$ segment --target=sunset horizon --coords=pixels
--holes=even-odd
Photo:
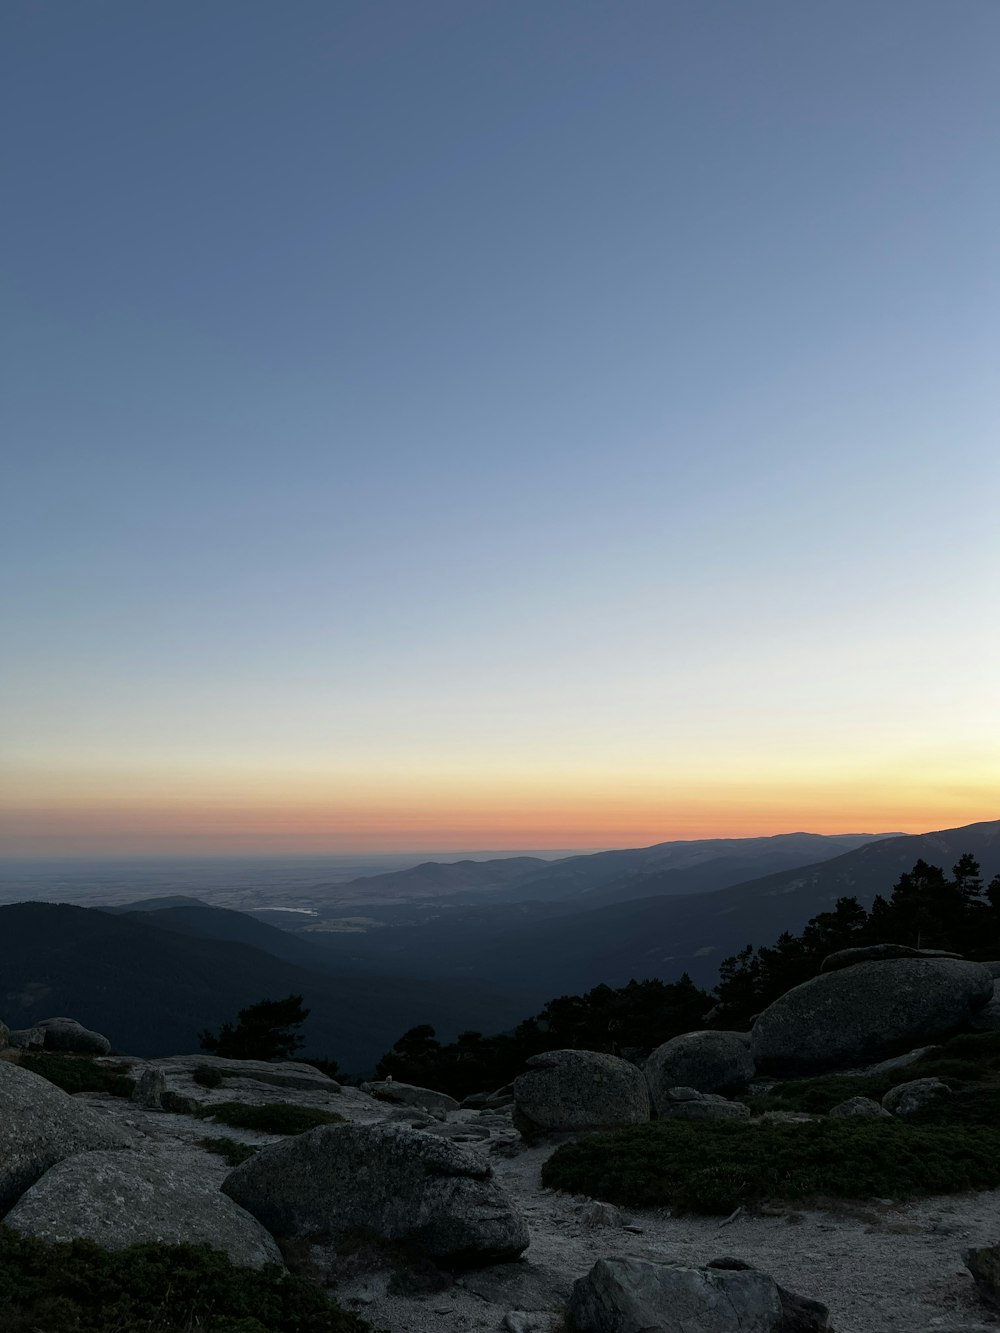
[[[375,5],[109,4],[6,7],[3,90],[11,106],[6,327],[3,715],[0,725],[0,856],[635,846],[665,839],[962,826],[1000,811],[1000,624],[993,612],[1000,561],[993,62],[998,10],[982,4],[874,9],[858,0],[820,10],[788,3],[572,7],[381,3]]]

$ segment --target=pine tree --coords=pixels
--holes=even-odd
[[[239,1011],[236,1024],[225,1022],[217,1036],[206,1029],[198,1035],[201,1049],[224,1058],[271,1061],[290,1059],[304,1043],[296,1031],[308,1018],[310,1010],[303,1008],[303,996],[290,995],[281,1001],[264,1000]]]

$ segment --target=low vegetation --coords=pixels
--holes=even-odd
[[[317,1108],[282,1102],[253,1105],[237,1102],[224,1102],[199,1108],[197,1115],[237,1128],[281,1135],[293,1135],[305,1132],[321,1125],[345,1122],[342,1115]]]
[[[658,980],[632,981],[618,989],[603,984],[580,996],[563,996],[549,1002],[540,1013],[518,1025],[514,1031],[487,1037],[476,1031],[463,1032],[453,1043],[440,1043],[432,1026],[422,1024],[407,1031],[376,1065],[379,1076],[438,1090],[460,1099],[472,1093],[502,1087],[519,1074],[530,1057],[553,1049],[578,1048],[637,1058],[670,1038],[698,1028],[713,999],[685,974],[674,984]]]
[[[128,1066],[104,1064],[89,1056],[46,1052],[22,1052],[18,1063],[23,1068],[42,1077],[71,1094],[86,1092],[100,1092],[126,1098],[130,1097],[135,1087],[135,1082],[128,1074]]]
[[[727,1214],[740,1205],[830,1197],[860,1199],[884,1197],[903,1199],[1000,1185],[1000,1130],[972,1124],[916,1124],[897,1121],[850,1119],[797,1124],[687,1123],[654,1122],[560,1146],[542,1169],[542,1182],[549,1187],[633,1207],[666,1206],[693,1213]]]
[[[253,1146],[226,1137],[204,1137],[197,1141],[200,1147],[223,1158],[232,1166],[237,1166],[254,1155],[258,1149]]]
[[[930,1050],[916,1061],[881,1075],[860,1077],[833,1075],[787,1081],[776,1084],[766,1092],[746,1099],[754,1115],[776,1110],[826,1114],[837,1104],[853,1097],[863,1096],[879,1101],[891,1087],[916,1079],[937,1078],[955,1090],[970,1094],[975,1086],[981,1090],[976,1096],[965,1095],[961,1105],[985,1107],[991,1099],[981,1094],[994,1087],[1000,1100],[1000,1032],[979,1034],[964,1034]],[[959,1104],[952,1098],[934,1112],[933,1121],[949,1118],[948,1108]]]
[[[0,1227],[0,1325],[6,1333],[176,1333],[356,1333],[366,1333],[370,1325],[336,1306],[315,1285],[271,1267],[260,1270],[235,1267],[227,1256],[206,1246],[148,1244],[108,1253],[89,1241],[48,1244]]]
[[[192,1073],[192,1080],[205,1088],[216,1088],[222,1085],[225,1075],[224,1071],[210,1065],[204,1064],[196,1067]]]

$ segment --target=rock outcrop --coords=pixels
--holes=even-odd
[[[658,1117],[662,1120],[737,1120],[750,1118],[750,1108],[742,1102],[730,1101],[717,1094],[706,1094],[689,1087],[676,1087],[662,1090],[657,1106]]]
[[[840,1103],[831,1108],[828,1114],[832,1118],[848,1118],[857,1117],[875,1119],[890,1119],[891,1113],[876,1101],[870,1098],[862,1096],[856,1096]]]
[[[4,1221],[16,1231],[50,1242],[86,1239],[112,1251],[145,1242],[207,1244],[224,1251],[237,1265],[259,1267],[269,1263],[284,1266],[278,1246],[261,1224],[206,1178],[200,1154],[177,1152],[157,1157],[148,1152],[91,1151],[74,1156],[50,1168],[21,1198]]]
[[[422,1109],[434,1114],[445,1114],[458,1108],[460,1104],[457,1100],[441,1092],[391,1080],[365,1082],[362,1086],[362,1090],[379,1100],[391,1103],[395,1105]]]
[[[309,1092],[323,1092],[333,1095],[342,1094],[342,1088],[338,1082],[307,1063],[291,1061],[276,1063],[257,1060],[238,1060],[205,1054],[196,1054],[156,1058],[148,1062],[149,1066],[161,1070],[167,1079],[188,1079],[199,1070],[213,1069],[226,1079],[250,1080],[277,1088]]]
[[[817,976],[786,993],[761,1013],[752,1031],[751,1049],[758,1069],[779,1074],[797,1074],[864,1064],[886,1058],[922,1042],[942,1040],[967,1026],[974,1013],[989,1001],[993,993],[993,978],[978,964],[952,959],[908,958],[863,962]]]
[[[336,1247],[349,1233],[361,1231],[384,1241],[405,1241],[417,1246],[432,1258],[449,1263],[474,1265],[515,1258],[528,1246],[527,1224],[505,1192],[495,1183],[490,1165],[467,1149],[421,1131],[394,1125],[347,1124],[322,1127],[262,1150],[228,1175],[222,1187],[226,1193],[267,1227],[274,1237]]]
[[[31,1027],[29,1028],[9,1031],[6,1044],[17,1049],[40,1049],[44,1046],[45,1038],[45,1031],[39,1027]]]
[[[619,1127],[644,1122],[650,1118],[650,1100],[646,1081],[642,1072],[629,1062],[612,1055],[581,1050],[557,1050],[534,1056],[527,1061],[526,1071],[514,1080],[515,1122],[526,1134]]]
[[[0,1061],[0,1217],[50,1168],[76,1154],[99,1149],[123,1149],[134,1145],[134,1139],[107,1119],[79,1103],[50,1082],[11,1063]]]
[[[722,1089],[745,1085],[753,1076],[755,1068],[749,1045],[749,1034],[711,1031],[697,1031],[676,1037],[656,1048],[645,1063],[644,1070],[652,1099],[657,1111],[664,1092],[668,1089],[680,1086],[690,1087],[704,1093],[714,1093]]]
[[[67,1053],[99,1055],[108,1055],[112,1047],[109,1039],[101,1034],[84,1027],[74,1019],[63,1017],[55,1017],[39,1021],[35,1026],[44,1032],[44,1047],[48,1050]]]
[[[1000,1246],[995,1245],[968,1249],[963,1253],[963,1260],[970,1271],[981,1299],[990,1309],[1000,1312]]]
[[[962,955],[942,950],[923,949],[900,944],[884,943],[845,949],[826,955],[819,970],[825,972],[838,970],[865,962],[884,961],[915,958],[932,959],[961,959]]]
[[[146,1066],[139,1074],[131,1098],[132,1102],[150,1109],[163,1109],[163,1099],[167,1089],[166,1078],[163,1071],[152,1066]]]
[[[692,1333],[805,1333],[818,1333],[829,1328],[828,1312],[818,1303],[804,1301],[782,1291],[770,1276],[746,1266],[728,1266],[735,1261],[721,1260],[725,1267],[694,1268],[642,1260],[609,1258],[598,1260],[589,1273],[575,1283],[568,1313],[570,1327],[581,1333]]]
[[[882,1108],[890,1114],[903,1117],[912,1115],[931,1103],[953,1095],[952,1090],[938,1078],[925,1078],[911,1081],[893,1086],[882,1098]]]

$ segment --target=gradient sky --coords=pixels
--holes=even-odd
[[[1000,7],[995,0],[572,0],[268,0],[6,0],[0,11],[2,414],[3,831],[8,854],[44,855],[626,845],[678,837],[812,830],[925,829],[1000,817]]]

